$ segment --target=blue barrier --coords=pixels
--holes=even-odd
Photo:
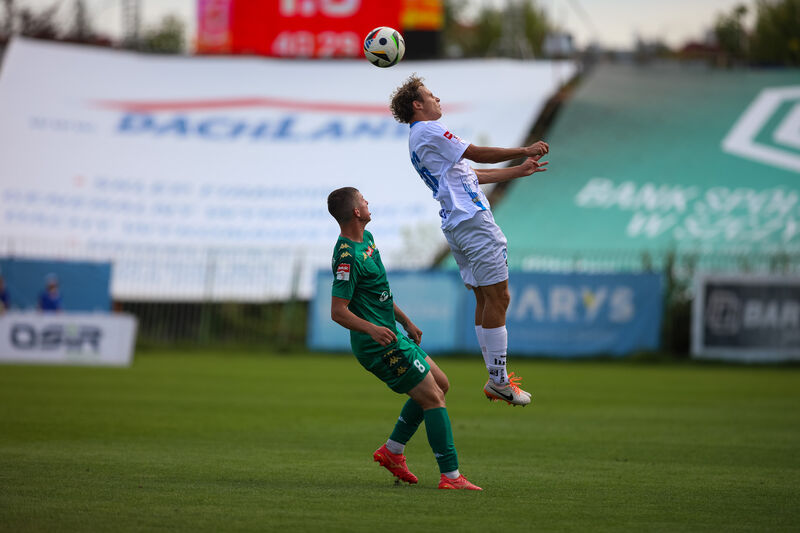
[[[512,272],[509,282],[511,301],[506,317],[509,354],[542,355],[561,357],[574,357],[596,355],[611,355],[620,356],[639,351],[649,351],[658,349],[663,307],[661,274],[636,274],[616,273],[600,274],[578,273],[524,273]],[[474,300],[463,311],[463,322],[472,323],[474,315]],[[462,346],[476,345],[473,331],[466,334],[462,341]]]
[[[110,284],[111,270],[111,263],[91,262],[57,261],[10,259],[0,259],[0,274],[4,278],[10,299],[10,308],[20,310],[31,310],[37,308],[38,296],[45,288],[45,278],[50,274],[57,276],[62,302],[62,310],[91,312],[100,311],[107,312],[111,310]]]
[[[550,274],[514,272],[510,280],[511,303],[507,315],[509,353],[521,355],[545,355],[559,357],[576,357],[602,354],[619,356],[638,351],[658,349],[662,315],[662,276],[658,274]],[[479,352],[473,328],[475,301],[471,293],[465,289],[457,271],[409,271],[387,273],[396,303],[423,331],[422,347],[431,354],[450,352]],[[315,297],[312,301],[309,316],[308,347],[315,350],[350,351],[348,332],[330,319],[330,294],[332,275],[329,270],[317,274]]]
[[[392,271],[387,273],[395,302],[423,332],[421,347],[430,353],[453,351],[463,336],[460,310],[472,296],[464,287],[457,273],[449,271]],[[331,320],[330,315],[332,273],[326,270],[318,272],[315,285],[315,294],[310,307],[307,345],[312,349],[330,351],[350,351],[349,332]],[[403,332],[402,327],[398,326],[399,330]]]

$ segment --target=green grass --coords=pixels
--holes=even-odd
[[[439,358],[453,386],[447,399],[463,473],[485,489],[482,493],[437,491],[438,472],[422,428],[406,449],[410,467],[420,478],[419,486],[394,486],[389,474],[370,460],[372,451],[388,436],[403,400],[360,368],[352,356],[314,355],[180,354],[163,352],[138,355],[131,369],[0,366],[0,531],[449,531],[797,531],[800,518],[800,368],[758,368],[684,363],[666,364],[513,360],[512,366],[534,394],[534,405],[523,409],[485,402],[480,391],[485,379],[481,359]]]

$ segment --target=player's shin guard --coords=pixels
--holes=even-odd
[[[389,439],[403,444],[407,443],[417,430],[424,418],[424,412],[420,406],[413,400],[409,398],[403,407],[397,422]]]
[[[454,471],[458,469],[458,462],[457,453],[454,444],[451,425],[448,413],[446,408],[441,407],[423,411],[428,440],[436,458],[439,466],[440,472],[444,473]]]

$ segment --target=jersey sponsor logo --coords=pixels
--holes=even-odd
[[[339,248],[339,250],[345,249],[349,249],[350,247],[350,245],[346,243],[342,243]]]
[[[345,264],[340,264],[337,268],[336,276],[336,280],[349,281],[350,275],[350,264],[343,263]]]
[[[462,139],[448,131],[447,131],[442,135],[449,140],[454,140],[460,142],[462,141]]]
[[[341,252],[340,258],[348,257],[352,257],[352,253],[351,255],[350,253],[346,251],[342,253]]]
[[[379,301],[381,302],[385,302],[389,297],[389,292],[387,291],[383,291],[379,297]]]

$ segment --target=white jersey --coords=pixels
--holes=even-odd
[[[437,121],[419,121],[411,124],[409,138],[409,150],[412,164],[424,182],[433,191],[433,196],[441,205],[440,213],[442,229],[451,229],[461,222],[471,218],[479,211],[486,211],[490,209],[489,202],[479,186],[477,176],[467,160],[461,157],[470,144],[447,130],[445,126]]]

